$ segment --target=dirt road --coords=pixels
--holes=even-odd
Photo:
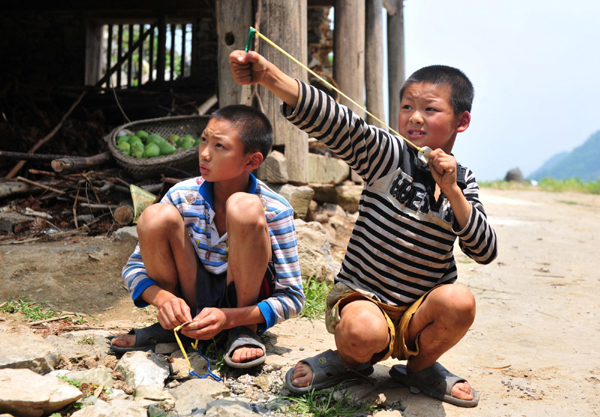
[[[600,196],[566,193],[557,194],[533,191],[503,191],[486,189],[482,191],[482,199],[499,238],[499,256],[493,264],[481,267],[457,251],[459,281],[468,284],[477,299],[477,317],[466,337],[439,361],[453,372],[468,379],[482,395],[479,407],[469,410],[443,404],[420,395],[415,395],[391,381],[386,373],[395,361],[387,361],[376,366],[375,385],[364,383],[354,387],[366,398],[384,394],[387,402],[401,404],[401,410],[387,415],[422,416],[600,416],[600,362],[599,356],[600,331]],[[127,327],[152,320],[152,312],[134,308],[121,284],[120,271],[135,243],[93,238],[79,238],[75,241],[0,246],[0,300],[27,295],[30,301],[46,301],[56,308],[95,315],[98,321],[92,324]],[[326,333],[323,323],[303,320],[291,320],[270,330],[276,337],[276,348],[270,350],[270,359],[288,366],[302,358],[333,346],[333,338]]]

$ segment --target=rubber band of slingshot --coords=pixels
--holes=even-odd
[[[188,365],[188,373],[197,377],[201,379],[205,379],[209,376],[213,378],[216,382],[223,382],[223,379],[213,373],[210,366],[210,361],[207,357],[203,355],[201,351],[198,347],[198,339],[190,345],[197,351],[199,355],[207,361],[207,372],[204,376],[200,376],[199,374],[192,370],[192,366],[181,341],[178,335],[178,331],[187,323],[184,324],[179,326],[174,329],[174,333],[175,337],[180,349],[181,350]]]
[[[366,112],[370,116],[384,126],[388,128],[391,132],[399,137],[419,152],[424,152],[422,148],[416,145],[401,135],[395,130],[353,100],[334,86],[329,83],[324,79],[302,63],[254,28],[250,26],[248,41],[246,48],[247,53],[250,41],[250,37],[254,35],[254,33],[271,45],[304,69],[324,83],[328,85],[342,96],[359,108]]]

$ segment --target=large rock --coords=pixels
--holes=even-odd
[[[192,379],[169,391],[176,400],[176,410],[179,415],[203,415],[206,410],[208,403],[214,400],[217,396],[229,393],[229,389],[223,384],[215,381],[210,378],[204,379]]]
[[[310,153],[308,160],[309,169],[308,174],[308,179],[309,183],[326,184],[337,184],[341,183],[349,177],[350,173],[350,168],[345,162],[340,159]]]
[[[254,415],[260,415],[253,411],[251,406],[244,402],[227,399],[214,400],[208,404],[205,416],[208,417],[244,417]]]
[[[289,180],[287,169],[286,160],[285,156],[281,152],[275,151],[271,151],[265,160],[263,166],[261,167],[266,173],[266,181],[270,183],[287,183]]]
[[[521,171],[518,167],[508,171],[506,175],[504,180],[508,182],[525,182],[525,180]]]
[[[84,395],[79,390],[70,384],[53,376],[41,376],[34,372],[26,369],[0,369],[0,413],[9,413],[23,417],[37,417],[54,412],[76,401]]]
[[[157,402],[153,401],[144,400],[140,401],[118,400],[114,400],[109,403],[102,401],[97,401],[96,404],[86,407],[72,414],[72,417],[148,417],[148,408]]]
[[[58,362],[58,356],[55,347],[46,341],[40,336],[34,334],[28,331],[21,331],[17,332],[0,332],[0,368],[29,369],[40,374],[45,374],[51,372]]]
[[[125,353],[115,368],[115,371],[120,372],[128,386],[132,388],[136,388],[141,385],[164,385],[164,382],[170,374],[170,366],[167,360],[158,356],[152,352],[147,352],[136,351]]]
[[[315,191],[310,187],[306,186],[294,186],[289,184],[281,185],[269,185],[272,189],[286,199],[294,209],[294,218],[299,219],[305,219]]]
[[[297,219],[295,223],[298,245],[299,259],[302,277],[305,281],[312,277],[320,282],[323,281],[332,283],[336,275],[339,271],[340,265],[334,261],[331,255],[330,247],[324,227],[319,223],[315,221],[307,223],[301,220]]]
[[[71,380],[77,381],[81,383],[88,383],[93,384],[107,388],[112,388],[114,381],[112,377],[112,371],[104,366],[99,366],[92,369],[81,371],[75,371],[66,373],[65,377]]]
[[[82,331],[67,333],[57,336],[51,335],[46,337],[45,340],[53,345],[59,353],[66,355],[70,359],[79,359],[88,356],[93,356],[97,354],[103,354],[108,352],[110,345],[107,338],[111,332],[94,330],[95,331]]]
[[[329,186],[323,186],[311,185],[315,192],[313,199],[318,202],[323,203],[330,203],[337,204],[346,210],[352,213],[357,212],[359,207],[360,197],[364,186],[355,184],[351,182],[345,182],[344,184],[333,187]]]

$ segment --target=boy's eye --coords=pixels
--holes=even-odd
[[[409,105],[406,104],[404,105],[400,108],[407,110],[409,110],[413,108]]]
[[[426,111],[432,111],[436,112],[437,110],[437,109],[430,107],[426,108]]]

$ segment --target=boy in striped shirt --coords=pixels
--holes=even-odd
[[[199,168],[202,176],[181,182],[171,188],[159,203],[146,208],[140,217],[137,227],[139,242],[123,270],[123,280],[138,308],[153,304],[158,310],[158,324],[144,329],[137,329],[113,339],[111,347],[116,353],[150,349],[155,343],[172,341],[174,328],[190,321],[180,332],[191,339],[208,340],[227,330],[225,362],[232,367],[247,368],[261,364],[265,358],[265,348],[257,334],[286,319],[296,316],[302,309],[304,300],[292,208],[286,200],[250,173],[260,166],[272,146],[273,134],[270,122],[262,112],[248,106],[233,105],[217,110],[210,119],[199,144]]]
[[[427,146],[432,149],[427,166],[420,162],[416,152],[401,139],[380,128],[368,125],[363,119],[319,90],[286,75],[274,65],[255,52],[234,51],[230,55],[230,65],[235,81],[242,85],[258,83],[283,100],[282,113],[293,124],[324,143],[363,178],[364,186],[357,219],[340,272],[327,301],[326,326],[335,337],[337,352],[328,351],[301,361],[286,374],[286,387],[297,394],[307,392],[309,384],[314,389],[327,388],[347,379],[373,372],[372,364],[391,357],[407,361],[406,365],[395,365],[389,372],[394,379],[431,396],[463,407],[475,407],[478,402],[478,394],[466,380],[451,373],[436,361],[466,334],[475,317],[475,299],[466,286],[456,283],[457,269],[453,254],[453,245],[457,238],[464,253],[479,263],[486,264],[496,258],[496,235],[487,220],[472,171],[458,164],[451,153],[457,134],[469,128],[473,95],[473,85],[460,70],[444,66],[426,67],[414,73],[404,84],[400,96],[399,133],[419,147]]]

